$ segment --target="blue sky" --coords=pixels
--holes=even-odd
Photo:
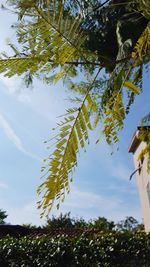
[[[9,79],[0,75],[0,177],[0,208],[7,211],[8,215],[7,222],[14,224],[30,223],[37,224],[44,224],[46,220],[40,220],[39,212],[36,208],[36,202],[38,199],[36,195],[37,186],[41,183],[40,177],[41,175],[40,170],[42,165],[42,161],[46,156],[48,152],[43,142],[51,137],[52,133],[51,128],[56,126],[56,117],[63,114],[69,103],[65,100],[68,96],[68,92],[60,83],[55,86],[47,86],[36,80],[33,85],[33,89],[26,89],[23,85],[22,80],[17,77]],[[86,153],[81,152],[78,167],[74,176],[74,180],[71,186],[71,193],[66,198],[65,203],[61,206],[59,211],[53,210],[51,214],[57,215],[61,212],[65,213],[71,211],[72,216],[81,217],[88,219],[95,218],[99,216],[103,216],[116,221],[123,219],[127,216],[133,216],[141,221],[142,216],[135,178],[129,183],[129,177],[134,168],[132,159],[132,155],[128,154],[128,146],[135,130],[142,116],[149,112],[150,95],[148,85],[148,74],[144,74],[144,90],[142,94],[137,97],[125,122],[125,128],[120,134],[119,150],[111,156],[111,149],[103,140],[96,146],[94,142],[94,137],[98,132],[94,133]],[[6,42],[6,38],[15,39],[15,35],[10,28],[11,23],[15,17],[1,10],[0,15],[0,51],[7,50]]]

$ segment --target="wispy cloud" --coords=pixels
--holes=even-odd
[[[75,188],[74,187],[72,191],[71,189],[71,193],[68,197],[68,200],[64,205],[69,208],[85,209],[87,210],[91,208],[97,208],[101,206],[105,203],[107,205],[110,200],[107,198],[99,194],[97,194],[93,192],[87,191],[89,192],[78,190],[80,189]],[[109,208],[113,208],[117,206],[118,204],[118,199],[117,202],[115,197],[112,202],[112,198],[111,196],[111,207],[109,204]]]
[[[46,220],[46,218],[40,219],[40,213],[38,209],[37,208],[36,202],[35,200],[31,200],[27,202],[20,206],[19,204],[12,207],[13,206],[8,204],[3,208],[7,211],[8,217],[7,221],[12,224],[30,224],[39,226],[40,225],[45,224]]]
[[[98,163],[107,173],[108,174],[117,179],[123,180],[128,182],[129,180],[130,175],[131,171],[127,164],[125,163],[127,162],[125,158],[126,157],[120,158],[118,158],[119,153],[118,155],[117,151],[112,155],[111,156],[111,151],[109,146],[102,140],[101,145],[96,147],[94,157],[97,165]],[[92,152],[93,154],[93,151]]]
[[[30,99],[29,89],[25,88],[22,89],[23,86],[24,88],[24,85],[22,85],[22,80],[17,77],[13,77],[9,78],[4,76],[1,74],[0,76],[0,80],[3,84],[5,87],[5,91],[6,93],[11,95],[15,95],[18,101],[25,103],[31,103],[31,97]]]
[[[111,173],[113,177],[128,181],[130,176],[130,171],[128,167],[118,162],[117,166],[115,167],[112,163],[111,169]]]
[[[89,192],[79,190],[77,187],[73,187],[70,194],[67,196],[64,204],[62,204],[60,210],[56,210],[55,207],[50,214],[50,218],[52,215],[59,216],[61,212],[64,214],[70,212],[72,217],[81,217],[87,220],[94,219],[100,216],[104,216],[110,220],[117,222],[123,219],[127,216],[132,216],[141,221],[140,208],[137,208],[132,202],[132,207],[130,204],[128,205],[121,200],[115,196],[108,196],[97,194],[91,191],[87,191]],[[45,224],[47,218],[40,219],[40,211],[37,209],[35,197],[33,201],[33,199],[25,203],[20,208],[19,204],[13,207],[8,205],[5,209],[6,209],[9,215],[8,219],[10,223],[16,224],[31,223],[37,225]]]
[[[7,189],[8,188],[8,184],[4,183],[6,182],[0,181],[0,188],[3,189]]]
[[[140,220],[141,216],[140,215],[140,208],[137,208],[136,204],[132,203],[132,205],[128,204],[117,196],[111,195],[98,194],[94,192],[88,191],[82,191],[75,187],[71,189],[71,193],[67,196],[65,203],[61,206],[61,211],[64,213],[71,211],[72,215],[75,216],[80,216],[88,220],[99,216],[103,216],[109,219],[116,221],[116,222],[126,217],[131,215],[136,218]],[[59,211],[54,210],[54,214],[57,215],[61,212]]]
[[[38,156],[32,153],[27,151],[24,147],[21,140],[17,135],[14,130],[8,122],[1,113],[0,116],[0,127],[4,132],[7,137],[14,145],[17,149],[26,155],[30,157],[39,161],[40,160],[41,160]]]

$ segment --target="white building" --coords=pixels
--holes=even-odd
[[[147,172],[147,163],[148,155],[144,155],[146,156],[140,161],[138,159],[140,153],[143,148],[145,148],[146,143],[142,141],[140,141],[139,136],[140,128],[142,127],[138,127],[133,137],[128,151],[131,153],[133,153],[134,162],[136,174],[137,183],[140,197],[141,204],[143,216],[145,229],[146,232],[150,232],[150,173]]]

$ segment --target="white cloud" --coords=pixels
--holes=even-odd
[[[98,164],[98,166],[101,166],[107,173],[108,174],[117,179],[123,180],[128,182],[130,177],[131,171],[130,169],[126,163],[127,162],[125,158],[118,158],[118,155],[117,150],[112,156],[111,153],[111,147],[109,147],[107,143],[102,140],[101,144],[95,148],[95,152],[94,157],[96,164]]]
[[[88,210],[90,208],[98,208],[102,206],[105,203],[106,206],[109,202],[109,208],[114,208],[118,205],[118,201],[115,197],[115,199],[111,198],[111,202],[110,204],[110,199],[107,198],[98,194],[96,194],[92,192],[87,192],[81,191],[76,188],[73,188],[73,190],[71,190],[71,194],[68,197],[68,201],[63,205],[69,208],[84,209]]]
[[[39,161],[40,160],[42,160],[39,157],[34,154],[27,151],[26,150],[23,145],[21,140],[17,135],[11,126],[8,122],[1,113],[0,116],[0,128],[2,128],[4,132],[7,137],[14,145],[17,149],[26,155],[30,157]]]
[[[20,79],[16,76],[9,78],[2,75],[0,75],[0,79],[3,84],[6,88],[5,87],[5,92],[11,95],[15,95],[18,101],[25,103],[31,103],[31,97],[30,99],[29,89],[25,88],[22,89],[23,86],[21,84],[21,79]]]
[[[8,188],[8,184],[4,183],[6,182],[0,181],[0,188],[3,189],[7,189]]]
[[[111,168],[111,172],[112,176],[120,179],[128,181],[130,176],[130,171],[128,167],[124,165],[119,163],[118,161],[116,166],[112,165]]]
[[[7,209],[8,217],[7,222],[10,222],[12,224],[27,224],[38,225],[44,224],[44,220],[41,220],[40,218],[40,214],[38,210],[36,208],[36,204],[35,202],[31,202],[26,204],[22,207],[12,207]]]
[[[22,81],[18,76],[16,76],[9,78],[2,75],[0,75],[0,81],[2,85],[0,89],[8,95],[12,97],[19,102],[21,102],[25,104],[39,117],[45,118],[48,123],[56,123],[56,119],[60,114],[64,114],[65,112],[64,106],[66,106],[66,102],[64,103],[65,94],[67,94],[65,92],[60,90],[60,91],[56,90],[55,86],[47,86],[41,81],[35,79],[33,85],[32,91],[31,88],[26,88]],[[62,83],[61,86],[62,88]]]
[[[61,213],[59,212],[65,213],[71,211],[72,216],[82,217],[88,220],[93,218],[97,218],[99,216],[103,216],[107,218],[116,222],[126,217],[131,215],[139,220],[141,219],[141,212],[140,207],[134,206],[134,203],[128,205],[126,201],[122,200],[116,196],[98,194],[93,192],[87,191],[89,192],[82,191],[77,188],[72,188],[71,192],[70,193],[66,198],[66,199],[65,203],[61,205],[60,211],[55,210],[54,209],[53,214],[57,215]]]
[[[82,217],[87,220],[96,218],[99,216],[103,216],[107,218],[116,222],[123,219],[127,216],[132,216],[141,221],[140,208],[134,207],[134,204],[127,206],[126,204],[116,197],[112,196],[107,197],[103,195],[96,194],[93,192],[88,192],[82,191],[77,188],[72,188],[71,192],[66,198],[65,203],[61,205],[60,210],[53,209],[50,217],[53,215],[57,216],[61,213],[66,214],[64,213],[71,212],[71,217]],[[17,224],[30,223],[37,225],[45,224],[47,218],[40,219],[40,211],[36,207],[36,200],[31,201],[27,202],[21,207],[5,207],[9,216],[7,221],[13,224]]]

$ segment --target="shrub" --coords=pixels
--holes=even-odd
[[[78,237],[73,237],[71,238],[66,235],[59,235],[53,238],[50,238],[46,236],[38,237],[25,237],[18,239],[7,237],[0,240],[0,255],[8,261],[10,267],[56,267],[99,267],[150,267],[150,234],[142,233],[128,233],[130,232],[120,233],[114,232],[108,233],[95,234],[89,236],[85,234]]]

